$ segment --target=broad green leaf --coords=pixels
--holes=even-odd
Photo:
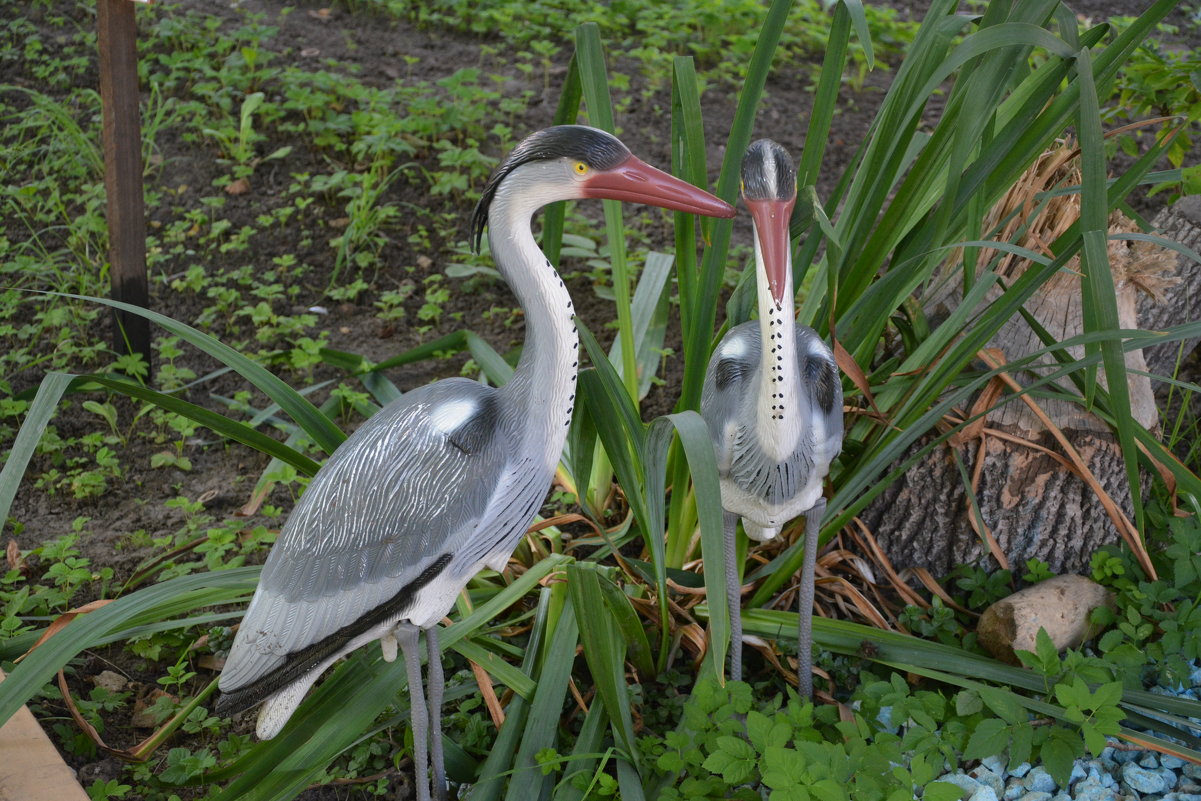
[[[990,756],[998,755],[1004,752],[1009,742],[1009,725],[1003,720],[996,718],[985,718],[977,725],[964,750],[963,757],[967,759],[983,759]]]
[[[755,769],[757,762],[757,754],[750,744],[739,738],[728,736],[719,736],[714,743],[714,748],[703,764],[706,770],[722,775],[723,780],[730,784],[735,785],[744,783]]]

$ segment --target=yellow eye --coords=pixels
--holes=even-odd
[[[574,165],[574,169],[577,174],[582,175],[586,174],[589,170],[588,165],[581,161],[577,161]]]

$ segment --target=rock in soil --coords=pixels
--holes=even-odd
[[[1046,630],[1057,650],[1078,646],[1097,633],[1088,618],[1093,609],[1103,605],[1114,607],[1113,595],[1095,582],[1078,575],[1064,575],[1051,578],[1013,594],[989,606],[980,618],[977,630],[980,643],[998,659],[1013,664],[1019,664],[1015,650],[1035,651],[1037,634],[1040,628]]]

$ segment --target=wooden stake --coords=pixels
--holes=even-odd
[[[128,0],[97,0],[99,60],[103,121],[102,139],[104,155],[107,216],[110,238],[110,265],[113,299],[138,306],[149,307],[145,253],[146,228],[144,207],[134,5]],[[119,353],[141,353],[149,365],[151,356],[149,322],[143,317],[117,310],[114,321],[114,349]]]

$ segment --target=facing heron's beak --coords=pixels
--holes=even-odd
[[[783,302],[791,266],[791,246],[789,223],[796,199],[795,194],[787,199],[752,200],[744,198],[752,216],[757,234],[759,247],[771,293],[777,304]]]
[[[630,157],[612,169],[597,172],[583,182],[583,197],[637,202],[683,212],[722,218],[733,218],[736,213],[734,208],[705,191],[649,165],[634,156]]]

